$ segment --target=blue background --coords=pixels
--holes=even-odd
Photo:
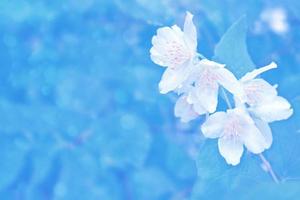
[[[144,0],[30,0],[26,1],[10,0],[0,0],[0,199],[7,200],[84,200],[164,200],[211,199],[300,199],[300,193],[300,40],[300,4],[298,0],[265,1],[253,0],[242,1],[234,0],[154,0],[150,1]],[[265,154],[282,182],[278,186],[267,173],[261,169],[259,158],[252,154],[245,152],[240,165],[236,167],[229,167],[218,153],[216,141],[205,140],[200,132],[201,118],[188,124],[181,123],[173,114],[173,107],[177,97],[171,94],[162,96],[158,90],[158,83],[164,69],[151,62],[149,55],[152,37],[160,26],[177,24],[182,25],[187,9],[195,15],[194,21],[198,32],[198,51],[210,59],[213,55],[214,48],[227,29],[242,15],[247,14],[248,25],[247,40],[249,53],[256,66],[263,66],[275,60],[278,64],[279,68],[262,76],[273,84],[279,84],[279,93],[290,101],[294,109],[294,115],[288,120],[271,124],[274,137],[273,146]],[[287,29],[280,33],[273,29],[263,17],[263,13],[273,9],[280,9],[285,13]]]

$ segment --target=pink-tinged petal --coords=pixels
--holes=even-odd
[[[264,136],[266,144],[266,149],[270,148],[271,144],[272,146],[273,139],[271,129],[268,124],[268,123],[256,118],[252,119],[254,120],[256,126],[259,130],[262,135]]]
[[[198,102],[197,102],[193,104],[193,108],[197,114],[198,113],[200,115],[206,114],[207,112],[202,105]]]
[[[277,94],[276,88],[269,84],[269,83],[262,79],[254,79],[243,83],[243,87],[245,92],[246,98],[246,102],[250,105],[252,106],[263,103],[264,102],[269,101],[274,98]]]
[[[186,41],[188,45],[192,50],[196,51],[197,45],[197,33],[196,28],[192,20],[193,20],[193,15],[189,12],[187,12],[186,15],[184,26],[184,32],[186,40]]]
[[[251,80],[255,78],[259,75],[271,69],[277,68],[277,64],[273,62],[268,65],[258,69],[256,69],[251,72],[249,72],[240,79],[243,83],[244,82]]]
[[[218,83],[231,93],[243,100],[244,98],[244,91],[241,84],[231,72],[225,68],[218,68],[220,69],[216,69],[215,72],[217,74],[218,78]]]
[[[291,105],[290,104],[287,100],[282,97],[278,96],[275,97],[275,98],[253,107],[250,107],[249,110],[251,112],[257,117],[267,122],[271,122],[280,120],[284,120],[290,117],[293,113],[293,109],[291,109]]]
[[[175,105],[174,112],[175,116],[181,118],[181,121],[186,123],[187,122],[196,118],[197,118],[198,114],[194,111],[192,105],[187,102],[186,100],[186,96],[181,96],[177,101]]]
[[[174,67],[172,68],[177,67],[181,65],[188,60],[192,59],[193,55],[193,50],[192,52],[190,48],[186,43],[184,37],[184,35],[180,28],[175,25],[170,28],[171,27],[163,27],[158,29],[157,31],[157,35],[155,35],[152,39],[152,43],[153,47],[150,49],[151,59],[157,64],[163,66]]]
[[[243,130],[246,126],[253,125],[255,124],[253,120],[250,116],[245,107],[244,106],[242,107],[235,107],[237,108],[227,110],[227,114],[228,118],[226,125],[225,123],[224,134],[227,135],[240,136],[243,132]]]
[[[228,109],[226,113],[232,117],[236,117],[237,118],[244,123],[250,124],[254,124],[254,123],[253,119],[252,119],[247,111],[244,106],[240,106],[242,107],[237,107],[232,109]]]
[[[237,138],[227,137],[220,137],[218,141],[218,146],[220,154],[224,157],[227,163],[232,165],[236,165],[240,163],[240,159],[243,153],[243,143],[239,140]]]
[[[253,120],[249,115],[247,111],[241,108],[236,108],[227,111],[227,116],[228,116],[225,124],[223,134],[224,132],[224,137],[235,138],[237,138],[243,142],[248,149],[250,151],[254,153],[259,153],[263,151],[266,147],[267,146],[265,138],[263,136],[257,128]]]
[[[216,112],[208,117],[208,119],[202,124],[201,129],[202,132],[205,137],[210,138],[216,138],[221,137],[223,133],[223,129],[226,122],[226,117],[227,117],[225,112]]]
[[[169,67],[166,69],[159,84],[160,93],[165,94],[169,92],[178,88],[187,78],[191,69],[190,63],[185,63],[179,67],[173,69]]]
[[[202,106],[210,113],[212,113],[216,111],[216,109],[218,101],[218,94],[219,86],[217,82],[217,78],[218,78],[213,72],[213,70],[209,69],[203,69],[195,85],[195,94],[197,98],[197,102],[198,100]]]
[[[255,125],[256,124],[251,124],[249,125],[244,125],[242,129],[241,130],[240,136],[247,149],[251,152],[255,154],[257,154],[263,152],[268,146],[264,137],[259,130]]]

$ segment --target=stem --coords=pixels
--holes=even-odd
[[[206,57],[199,53],[196,54],[198,55],[200,59],[206,59]]]
[[[226,90],[225,92],[224,88],[221,88],[221,90],[223,94],[225,101],[229,109],[232,109],[232,106],[227,95]]]
[[[262,153],[261,153],[259,154],[258,154],[263,163],[263,164],[266,168],[266,169],[270,174],[275,183],[279,184],[278,183],[280,182],[278,178],[273,170],[271,165],[267,159],[266,159]]]
[[[258,155],[262,161],[263,164],[266,169],[266,170],[271,176],[274,181],[274,182],[278,184],[280,182],[278,178],[273,170],[271,165],[267,159],[266,159],[262,153],[258,154]],[[226,92],[222,87],[221,89],[224,96],[225,101],[229,109],[232,109],[232,106],[229,100],[228,96]]]

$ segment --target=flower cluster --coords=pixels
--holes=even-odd
[[[244,146],[251,152],[255,154],[259,154],[270,147],[272,143],[272,134],[268,123],[279,120],[286,119],[292,115],[293,111],[288,101],[282,97],[278,96],[276,88],[258,76],[264,72],[277,67],[274,62],[264,67],[251,71],[238,80],[231,71],[227,70],[225,65],[204,58],[197,51],[197,35],[196,28],[192,21],[193,17],[192,13],[187,12],[184,24],[183,30],[176,26],[159,28],[156,35],[152,38],[152,47],[150,51],[152,61],[166,69],[159,84],[159,89],[161,93],[165,94],[172,91],[177,93],[179,96],[174,109],[175,116],[180,117],[182,122],[187,122],[205,114],[207,117],[201,128],[203,135],[208,138],[218,138],[218,146],[220,154],[223,156],[228,164],[237,165],[243,153]],[[228,92],[232,94],[235,104],[235,108],[231,108],[229,101],[229,108],[226,112],[216,111],[218,103],[218,97],[220,88]]]

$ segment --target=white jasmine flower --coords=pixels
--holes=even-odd
[[[225,68],[225,65],[221,64],[206,59],[202,59],[195,68],[191,76],[194,81],[194,87],[190,91],[188,97],[188,101],[193,104],[200,104],[207,112],[212,113],[216,111],[218,100],[218,94],[219,86],[222,86],[230,92],[243,99],[243,91],[239,82],[231,72]]]
[[[250,106],[248,110],[256,116],[262,119],[267,122],[271,122],[273,121],[287,119],[292,115],[293,111],[288,101],[282,97],[278,96],[276,88],[264,80],[256,77],[262,73],[269,70],[278,67],[273,61],[272,63],[262,68],[256,69],[242,77],[240,81],[244,90],[246,98],[246,103]]]
[[[197,46],[197,37],[196,28],[192,21],[193,17],[191,13],[187,12],[185,20],[183,32],[177,25],[170,27],[162,27],[157,30],[157,34],[152,39],[152,43],[153,47],[150,49],[151,57],[152,61],[157,64],[167,68],[163,75],[163,76],[159,85],[160,91],[162,93],[166,93],[175,89],[188,77],[190,69],[197,54],[196,50]]]
[[[218,138],[218,146],[220,154],[223,156],[228,164],[235,165],[239,164],[243,151],[243,146],[245,146],[251,153],[258,154],[269,148],[272,142],[272,137],[271,132],[269,128],[266,124],[261,121],[258,121],[259,125],[263,131],[260,131],[254,121],[244,109],[240,108],[234,108],[236,109],[231,109],[226,112],[217,112],[209,116],[206,122],[202,125],[201,130],[205,137],[210,138]]]

